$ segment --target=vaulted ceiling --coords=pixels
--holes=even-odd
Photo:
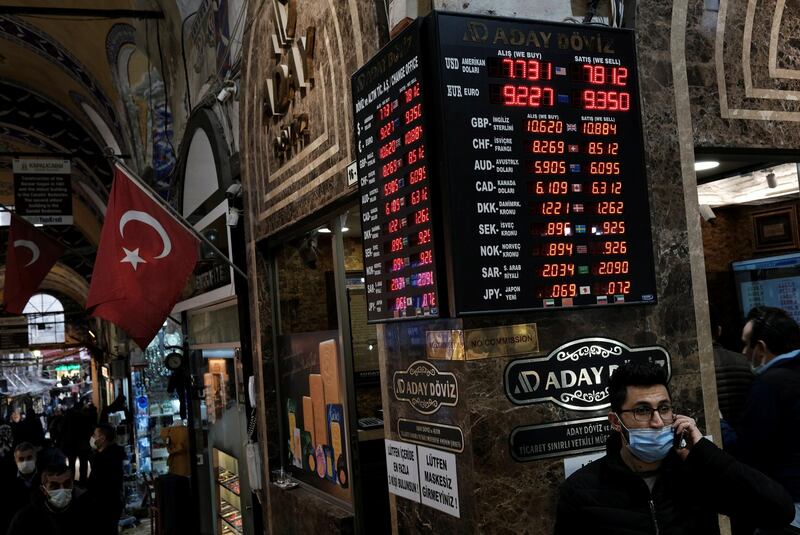
[[[81,305],[85,299],[112,177],[112,167],[106,156],[107,147],[144,175],[166,195],[172,183],[175,157],[172,111],[167,106],[160,57],[174,58],[183,15],[198,8],[202,0],[157,1],[152,0],[0,0],[0,204],[14,206],[12,159],[20,156],[70,158],[72,163],[74,226],[46,226],[43,231],[59,240],[69,249],[43,285]],[[0,267],[5,265],[7,227],[0,227]]]

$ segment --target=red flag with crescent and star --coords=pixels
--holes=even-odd
[[[4,285],[3,300],[6,312],[14,314],[21,314],[25,306],[63,252],[63,248],[58,242],[37,229],[31,224],[25,220],[12,214],[9,235]]]
[[[92,315],[112,322],[124,331],[143,349],[153,340],[177,301],[197,261],[199,240],[137,185],[121,168],[115,165],[115,174],[90,285],[86,308]]]

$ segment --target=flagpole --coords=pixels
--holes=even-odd
[[[113,160],[114,165],[119,166],[139,188],[153,200],[166,210],[183,226],[201,241],[207,245],[238,274],[247,280],[247,275],[224,254],[209,240],[192,226],[183,216],[168,203],[164,200],[147,184],[141,180],[135,172],[128,167],[125,163],[115,156],[109,156],[109,159]]]

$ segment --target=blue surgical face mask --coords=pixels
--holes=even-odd
[[[670,425],[655,429],[650,428],[636,429],[628,429],[622,424],[620,418],[620,424],[627,433],[629,448],[632,454],[641,460],[650,463],[660,461],[666,457],[673,445],[675,436],[674,431]]]

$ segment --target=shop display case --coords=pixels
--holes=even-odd
[[[240,489],[238,460],[234,457],[217,448],[213,448],[213,463],[217,501],[216,502],[217,509],[216,514],[218,525],[218,532],[222,535],[239,535],[243,534],[242,521],[242,508],[240,496]]]

